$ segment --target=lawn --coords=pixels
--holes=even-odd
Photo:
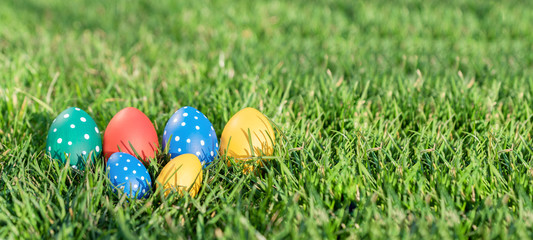
[[[0,239],[83,238],[180,239],[213,238],[243,239],[324,238],[418,239],[533,238],[533,231],[533,8],[533,1],[419,0],[387,1],[328,0],[324,1],[172,0],[149,1],[105,0],[1,0],[0,10]],[[144,200],[129,201],[114,194],[109,186],[102,158],[84,172],[76,171],[47,158],[45,150],[48,127],[61,111],[75,105],[91,115],[102,132],[115,113],[126,107],[137,107],[149,117],[161,138],[167,119],[182,106],[193,106],[209,117],[219,138],[227,121],[241,108],[254,107],[270,118],[279,129],[273,156],[256,174],[244,174],[241,166],[227,166],[221,158],[203,170],[203,183],[198,195],[164,199],[155,194]],[[147,167],[154,180],[168,159],[162,154]]]

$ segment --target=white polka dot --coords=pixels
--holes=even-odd
[[[181,148],[178,148],[178,152],[181,152]]]
[[[175,141],[179,141],[180,139],[179,135],[178,137],[177,135],[175,138]]]
[[[98,146],[95,147],[96,152],[99,152],[100,151],[100,147]]]
[[[192,141],[189,139],[187,139],[187,143],[190,143]]]
[[[50,147],[49,145],[48,150],[51,151],[51,146]]]
[[[187,123],[183,122],[182,121],[181,126],[185,126],[186,124]]]
[[[141,180],[145,181],[143,180],[145,180],[144,176],[141,176]]]
[[[211,129],[214,130],[213,126],[211,126]]]
[[[127,159],[127,162],[130,162],[130,159]]]
[[[110,170],[110,166],[109,167],[108,165],[107,170]]]
[[[119,163],[116,163],[116,166],[119,166]]]
[[[57,143],[62,143],[62,139],[60,138],[58,138],[57,141]]]
[[[202,139],[200,142],[203,147],[205,144],[205,143]]]
[[[185,106],[184,109],[187,109],[188,107],[189,106]]]
[[[188,113],[183,113],[183,116],[186,117],[188,116]]]
[[[98,133],[99,133],[99,131],[97,127],[95,127],[95,132]]]
[[[119,157],[122,157],[122,154],[120,154]]]
[[[80,108],[75,108],[76,111],[80,111]]]
[[[193,118],[197,120],[199,118],[197,116],[193,116],[195,117]]]
[[[164,132],[164,135],[168,134],[167,133],[166,129]]]
[[[124,167],[124,171],[127,171],[128,168],[126,167]]]
[[[83,122],[86,122],[86,118],[82,117],[79,119]]]
[[[210,137],[213,135],[209,134],[209,138]]]
[[[138,188],[138,185],[136,183],[134,186],[134,189]]]
[[[200,113],[197,109],[196,113]]]
[[[142,193],[145,193],[145,189],[144,190],[143,188]]]
[[[73,170],[74,169],[77,169],[77,166],[76,165],[72,165]]]
[[[219,146],[217,142],[216,145],[217,148]]]
[[[62,117],[67,118],[69,117],[69,114],[66,114]]]
[[[75,125],[73,124],[70,125],[71,128],[75,128]]]
[[[179,120],[177,118],[174,118],[173,122],[175,123]]]
[[[128,180],[128,177],[125,177],[125,180]]]
[[[200,152],[196,152],[196,155],[199,156],[200,156]]]
[[[214,156],[214,152],[212,151],[210,152],[211,156]]]
[[[87,133],[86,135],[85,133],[84,138],[88,140],[89,139],[89,135]]]
[[[117,176],[114,176],[114,179],[117,179]]]
[[[69,140],[68,145],[72,145],[72,142],[70,141]]]
[[[57,132],[57,128],[54,128],[53,132]]]
[[[120,188],[121,190],[125,190],[123,189],[126,187],[122,186]],[[127,181],[127,176],[126,179]]]
[[[136,171],[134,170],[131,172],[134,174],[136,174]]]
[[[201,128],[198,126],[195,127],[197,131],[198,130]]]
[[[82,151],[82,154],[85,155],[86,155],[86,151]]]
[[[138,162],[138,166],[141,166],[140,162],[139,164]]]

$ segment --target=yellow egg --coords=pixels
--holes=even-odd
[[[194,154],[183,154],[171,160],[162,170],[156,180],[157,188],[163,186],[165,196],[174,191],[182,193],[189,190],[189,194],[193,197],[197,194],[200,188],[202,180],[202,166],[200,160]]]
[[[269,120],[259,111],[253,108],[245,108],[236,113],[228,122],[225,127],[221,136],[220,149],[221,154],[229,157],[233,157],[236,161],[250,161],[253,157],[260,156],[269,156],[273,154],[273,147],[275,139],[274,132]]]

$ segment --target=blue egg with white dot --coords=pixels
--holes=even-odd
[[[121,152],[116,152],[110,156],[107,162],[107,175],[115,192],[119,190],[125,193],[130,198],[135,198],[139,199],[148,197],[150,193],[150,189],[152,181],[150,176],[147,170],[140,160],[130,154]]]
[[[172,159],[183,154],[193,154],[197,156],[203,166],[206,166],[214,160],[218,153],[219,146],[216,134],[212,124],[203,113],[192,107],[186,106],[176,111],[168,121],[164,129],[162,145],[164,152],[168,147],[168,152]]]

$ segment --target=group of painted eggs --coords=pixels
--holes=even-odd
[[[204,114],[192,107],[186,106],[176,111],[167,122],[163,133],[161,146],[154,126],[148,117],[138,109],[131,107],[120,110],[109,122],[102,138],[95,121],[82,109],[73,107],[63,111],[53,121],[48,132],[46,148],[47,155],[82,172],[87,165],[103,156],[106,162],[106,172],[114,191],[121,191],[129,197],[138,199],[149,196],[153,187],[162,189],[165,196],[172,192],[178,192],[182,194],[186,191],[193,197],[197,194],[201,185],[203,168],[214,162],[219,154],[226,157],[229,166],[232,158],[234,163],[243,163],[246,173],[254,166],[248,163],[258,157],[272,155],[275,138],[273,129],[268,118],[254,108],[245,108],[235,114],[225,126],[219,142],[213,126]],[[163,168],[152,185],[152,179],[146,167],[151,161],[156,161],[156,157],[160,152],[168,154],[171,159]]]

